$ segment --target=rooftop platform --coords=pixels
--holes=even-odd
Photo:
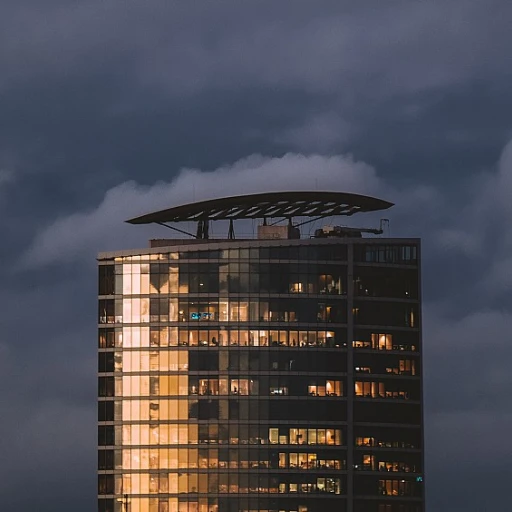
[[[306,191],[304,192],[276,192],[229,197],[187,204],[147,214],[126,221],[132,224],[139,224],[209,220],[252,219],[306,217],[349,216],[359,212],[365,212],[383,210],[392,207],[393,203],[372,197],[349,193]]]
[[[271,231],[267,225],[267,219],[288,220],[289,238],[295,238],[298,227],[309,222],[335,216],[350,216],[362,212],[373,212],[390,208],[394,204],[387,201],[368,196],[341,192],[309,191],[301,191],[291,192],[274,192],[228,197],[191,203],[143,215],[126,221],[131,224],[145,224],[156,223],[199,239],[209,239],[209,221],[229,220],[230,224],[228,238],[234,238],[233,221],[243,219],[262,219],[264,228],[262,232]],[[196,221],[198,225],[197,235],[192,234],[166,224],[183,222]],[[295,223],[291,219],[305,218],[312,219]]]

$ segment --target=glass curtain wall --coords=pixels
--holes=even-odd
[[[418,275],[416,265],[403,258],[414,255],[399,248],[390,252],[396,271],[390,274],[380,250],[349,246],[347,242],[270,247],[260,240],[257,247],[235,247],[232,241],[222,250],[182,250],[178,247],[156,253],[104,258],[99,265],[98,511],[103,512],[341,512],[369,505],[362,498],[371,496],[373,509],[395,511],[393,499],[420,495],[421,455],[421,391],[420,384]],[[404,512],[420,512],[421,508],[395,509]]]

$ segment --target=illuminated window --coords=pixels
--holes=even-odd
[[[290,292],[293,293],[303,293],[304,290],[303,283],[299,282],[295,282],[290,285]]]

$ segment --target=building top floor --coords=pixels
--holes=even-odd
[[[346,251],[339,252],[339,257],[333,258],[333,248],[345,248],[351,245],[357,248],[355,252],[361,252],[361,256],[358,260],[370,262],[399,263],[412,260],[416,263],[419,259],[419,251],[421,244],[421,238],[393,238],[369,237],[367,238],[323,238],[274,240],[246,239],[219,240],[211,239],[164,239],[150,240],[150,246],[145,248],[100,252],[97,257],[98,261],[111,260],[117,260],[121,263],[125,258],[157,260],[202,259],[272,259],[291,260],[316,259],[337,259],[346,260]],[[363,253],[369,257],[362,256]],[[325,255],[331,257],[321,257]]]

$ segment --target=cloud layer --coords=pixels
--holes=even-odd
[[[263,87],[295,87],[316,92],[335,91],[348,80],[360,83],[379,81],[378,94],[414,93],[427,89],[462,84],[477,74],[502,72],[501,59],[508,49],[499,37],[507,31],[506,15],[487,16],[494,6],[507,9],[507,3],[493,1],[413,3],[400,1],[384,6],[379,2],[371,1],[357,7],[340,6],[338,2],[326,1],[320,10],[306,1],[242,3],[229,1],[180,5],[156,0],[148,10],[145,4],[115,0],[106,3],[96,0],[85,4],[50,1],[42,14],[39,4],[29,2],[8,4],[4,9],[0,58],[8,72],[3,75],[4,88],[25,77],[66,71],[81,76],[88,72],[87,63],[97,67],[112,65],[115,58],[131,60],[135,72],[132,77],[151,87],[155,86],[172,94],[196,93],[212,87],[234,89],[251,85]],[[99,60],[98,50],[109,48]]]
[[[213,199],[217,197],[242,195],[247,191],[253,193],[286,190],[348,190],[364,194],[373,195],[385,189],[376,175],[373,168],[364,163],[355,161],[352,157],[339,155],[330,157],[315,155],[307,156],[291,153],[279,158],[274,158],[252,155],[227,166],[205,172],[195,169],[182,169],[171,183],[161,182],[149,187],[132,182],[127,182],[110,189],[97,207],[90,211],[71,215],[57,220],[39,233],[24,259],[26,264],[44,264],[74,258],[91,257],[91,250],[112,250],[119,247],[120,243],[135,239],[137,227],[123,225],[123,221],[142,214],[195,200]]]

